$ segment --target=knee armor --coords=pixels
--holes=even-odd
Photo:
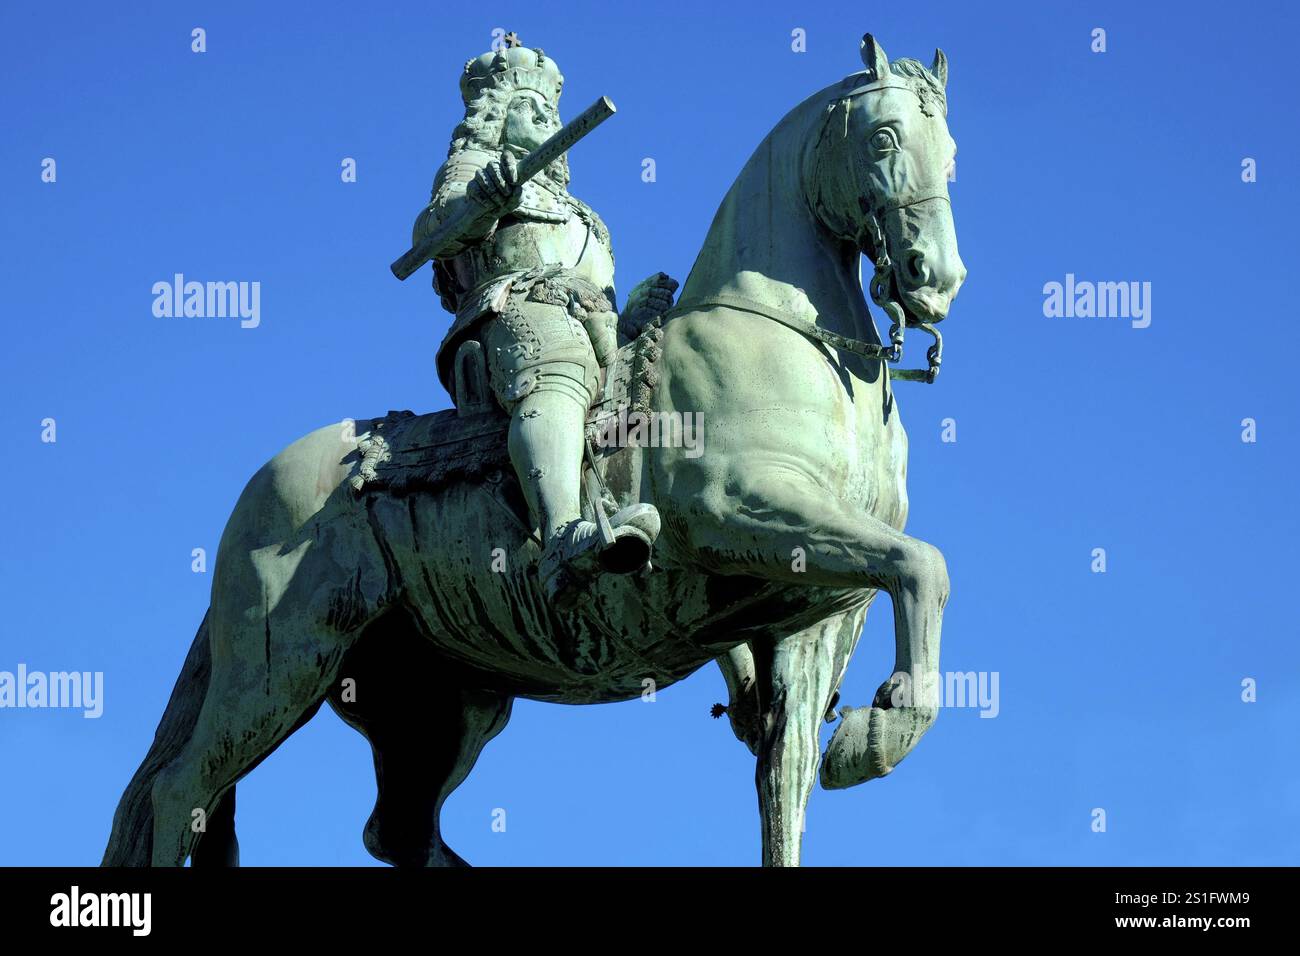
[[[486,323],[482,337],[487,356],[490,385],[499,402],[508,412],[529,393],[550,391],[568,396],[585,410],[590,407],[598,386],[598,363],[587,331],[570,306],[567,291],[562,302],[551,302],[530,292],[512,294],[505,309]]]

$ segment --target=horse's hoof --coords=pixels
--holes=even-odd
[[[833,735],[823,759],[820,777],[823,789],[842,789],[888,775],[913,748],[935,719],[936,713],[933,708],[911,707],[873,708],[843,708],[841,723]]]

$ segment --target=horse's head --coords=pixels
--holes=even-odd
[[[878,265],[871,294],[890,313],[894,304],[900,305],[909,325],[942,321],[967,273],[958,251],[947,185],[956,149],[946,123],[947,60],[939,49],[929,69],[911,58],[890,62],[870,33],[862,39],[861,54],[867,70],[850,76],[829,91],[824,131],[815,141],[816,156],[811,191],[819,218],[834,234],[851,241]]]

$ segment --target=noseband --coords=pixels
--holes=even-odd
[[[896,285],[892,261],[887,248],[887,240],[876,213],[862,200],[863,210],[867,217],[874,257],[874,273],[868,286],[871,298],[891,320],[889,335],[890,345],[881,355],[887,362],[896,363],[901,361],[905,330],[909,325],[926,332],[936,340],[927,350],[927,369],[890,369],[890,377],[905,381],[921,381],[931,385],[936,379],[942,363],[943,340],[941,334],[933,323],[909,320],[901,304],[891,293]],[[882,209],[881,213],[933,199],[947,197],[928,197],[923,199]]]

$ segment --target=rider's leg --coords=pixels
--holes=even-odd
[[[509,435],[509,452],[531,511],[538,519],[543,541],[548,541],[567,524],[580,516],[580,478],[586,413],[591,398],[579,378],[581,367],[570,363],[562,363],[575,371],[571,372],[562,367],[544,366],[536,369],[536,385],[512,408]]]
[[[598,383],[598,365],[585,329],[563,306],[514,296],[503,313],[486,324],[483,335],[488,357],[491,385],[500,404],[510,415],[509,452],[523,491],[546,542],[580,514],[580,478],[586,414]]]
[[[611,519],[614,544],[606,545],[595,522],[581,518],[581,481],[586,415],[598,386],[599,365],[585,328],[564,306],[515,296],[502,314],[490,321],[484,331],[491,383],[500,405],[511,415],[509,446],[511,458],[528,503],[539,524],[545,546],[539,570],[549,596],[563,605],[578,597],[583,579],[599,563],[609,570],[624,573],[644,566],[659,528],[657,512],[649,505],[633,506]]]

